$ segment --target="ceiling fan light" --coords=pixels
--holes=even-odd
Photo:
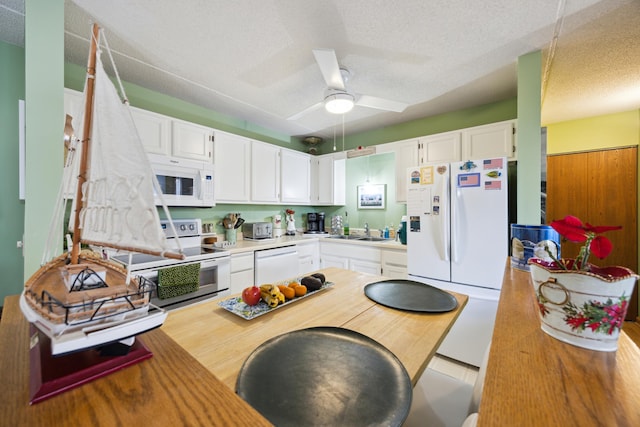
[[[351,111],[354,105],[354,97],[347,93],[337,93],[329,95],[325,98],[325,107],[328,112],[335,114],[343,114]]]

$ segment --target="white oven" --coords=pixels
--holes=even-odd
[[[214,165],[209,162],[192,160],[149,154],[149,159],[157,180],[165,202],[167,206],[186,206],[209,207],[215,206],[214,191]],[[156,205],[162,205],[160,198],[156,195]]]
[[[187,220],[173,220],[177,235],[173,234],[168,221],[162,219],[161,224],[171,247],[176,249],[179,241],[186,259],[178,260],[138,253],[134,254],[114,254],[110,258],[126,266],[134,276],[142,276],[158,284],[158,271],[166,268],[199,263],[199,282],[196,290],[180,295],[167,298],[159,298],[158,293],[154,292],[151,300],[152,304],[167,309],[173,309],[230,293],[231,270],[230,265],[230,252],[226,250],[201,246],[201,231],[202,227],[200,219],[191,219]]]

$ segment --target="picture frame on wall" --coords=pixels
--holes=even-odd
[[[358,185],[357,190],[357,203],[358,209],[386,209],[386,184],[368,184],[366,185]]]

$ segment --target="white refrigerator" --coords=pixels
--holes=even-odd
[[[490,343],[504,270],[508,255],[508,213],[507,158],[490,158],[453,163],[429,164],[408,169],[407,211],[408,221],[407,237],[408,271],[410,279],[445,289],[468,295],[469,301],[437,352],[442,355],[475,366],[480,366],[485,350]]]

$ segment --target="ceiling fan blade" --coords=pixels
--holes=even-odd
[[[335,52],[333,49],[314,49],[313,53],[326,83],[329,88],[336,89],[345,90],[345,86]]]
[[[325,102],[319,102],[315,104],[291,116],[286,119],[290,121],[296,120],[313,111],[323,106]]]
[[[356,105],[361,106],[387,111],[400,112],[404,111],[408,106],[408,104],[404,103],[371,96],[366,95],[362,95],[356,100]]]

